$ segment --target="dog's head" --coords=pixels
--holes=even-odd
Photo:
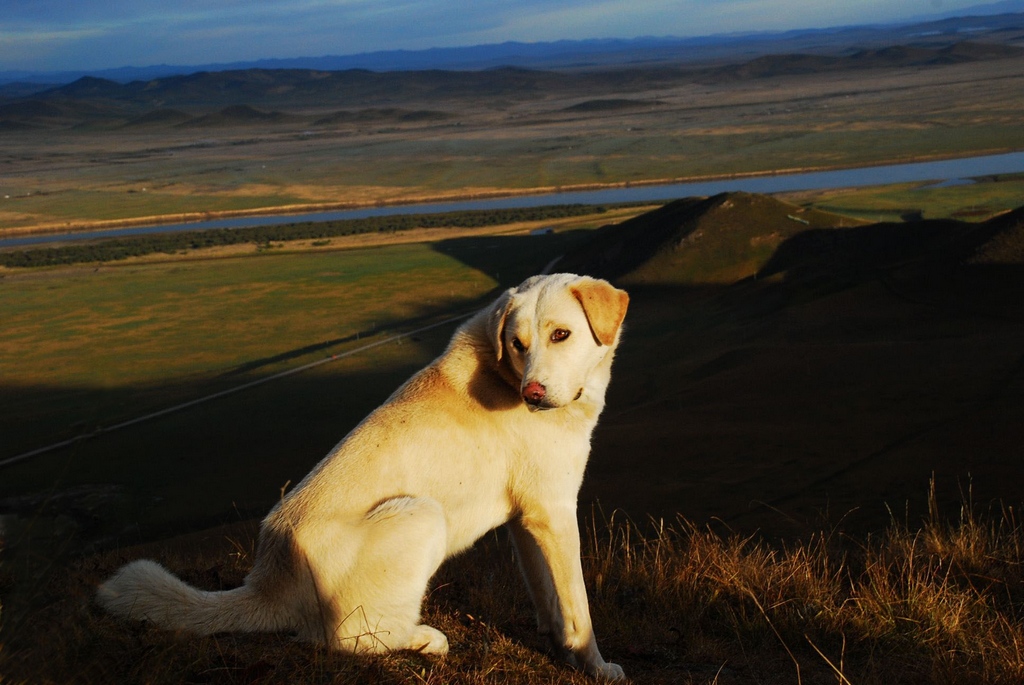
[[[571,274],[555,274],[530,278],[516,288],[506,291],[489,312],[488,329],[499,363],[504,359],[520,382],[520,394],[531,409],[549,409],[565,406],[585,395],[594,370],[611,355],[617,345],[628,302],[628,295],[605,281]]]

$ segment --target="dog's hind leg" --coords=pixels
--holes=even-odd
[[[448,651],[447,638],[434,628],[420,624],[421,605],[428,582],[444,559],[447,545],[447,527],[441,507],[434,499],[403,496],[386,500],[372,509],[357,525],[360,536],[360,545],[353,565],[336,593],[342,605],[331,607],[338,623],[333,630],[332,646],[350,652],[378,652],[407,649],[442,655]]]

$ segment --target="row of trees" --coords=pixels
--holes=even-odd
[[[292,240],[314,240],[374,232],[394,232],[418,228],[435,228],[446,227],[473,228],[533,221],[540,221],[607,212],[608,206],[572,204],[524,208],[467,211],[427,214],[393,215],[382,217],[222,229],[210,229],[150,234],[84,242],[77,244],[0,252],[0,264],[9,267],[37,267],[78,263],[111,261],[157,253],[171,254],[192,249],[248,243],[264,244]]]

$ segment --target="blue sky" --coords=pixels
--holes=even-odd
[[[653,36],[687,36],[894,21],[977,5],[979,0],[687,0],[259,0],[0,0],[0,70],[52,71],[96,69],[163,64],[188,65],[272,58],[352,54],[382,50],[461,46],[512,41],[534,42],[564,39]]]

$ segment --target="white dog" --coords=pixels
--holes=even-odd
[[[154,562],[141,560],[126,565],[97,589],[98,602],[113,614],[204,635],[227,631],[284,631],[352,653],[408,649],[437,655],[447,653],[448,639],[440,631],[420,623],[421,604],[429,581],[444,559],[466,549],[486,532],[504,523],[509,528],[537,613],[538,629],[575,665],[605,680],[624,678],[622,668],[603,659],[594,637],[581,567],[576,501],[589,454],[591,435],[602,408],[629,296],[604,281],[567,274],[532,277],[458,328],[444,354],[415,375],[341,441],[263,520],[254,566],[241,587],[223,592],[203,592],[186,584]]]

